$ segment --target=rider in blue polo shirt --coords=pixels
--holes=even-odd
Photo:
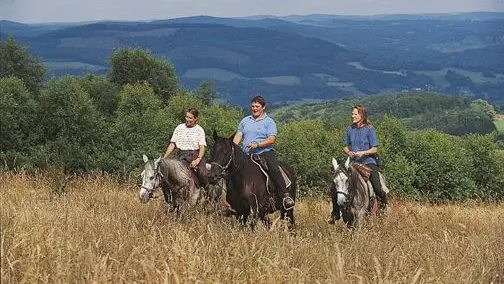
[[[273,145],[276,140],[277,131],[276,124],[273,119],[264,112],[266,103],[262,96],[255,96],[251,101],[251,115],[244,117],[239,124],[237,131],[232,141],[237,145],[243,140],[242,145],[242,150],[246,153],[259,155],[265,159],[268,167],[268,172],[275,186],[278,196],[283,198],[283,206],[287,210],[295,206],[295,202],[287,191],[285,181],[281,173],[278,165],[275,151],[273,149]]]

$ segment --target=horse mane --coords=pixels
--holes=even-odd
[[[349,193],[352,199],[356,197],[360,197],[361,195],[366,193],[365,192],[366,188],[365,189],[366,184],[360,174],[358,170],[352,165],[351,164],[348,170],[349,176]]]

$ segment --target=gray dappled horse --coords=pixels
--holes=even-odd
[[[375,194],[370,181],[365,181],[361,174],[359,172],[351,163],[349,157],[344,164],[339,164],[333,157],[332,162],[334,172],[333,177],[333,183],[331,193],[332,194],[333,210],[340,210],[343,220],[349,228],[357,228],[361,226],[363,219],[367,212],[371,212],[374,204]],[[384,176],[380,172],[380,179],[384,191],[388,193],[389,191],[385,184]]]
[[[155,197],[153,193],[155,189],[161,186],[163,190],[164,199],[167,204],[171,205],[170,211],[174,211],[180,215],[183,211],[184,204],[187,202],[190,206],[195,206],[206,195],[202,193],[202,189],[197,186],[195,180],[195,175],[185,162],[177,159],[167,158],[159,158],[155,160],[150,160],[143,154],[144,168],[141,174],[142,182],[141,188],[139,194],[140,201],[146,203]],[[212,195],[207,197],[213,199],[218,199],[218,193],[212,192]]]

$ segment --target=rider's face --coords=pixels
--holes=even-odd
[[[354,108],[352,111],[352,121],[353,123],[357,123],[361,122],[362,118],[363,117],[359,114],[358,109]]]
[[[252,102],[251,105],[251,113],[254,118],[257,118],[261,116],[264,112],[265,107],[263,107],[260,103],[256,102]]]
[[[185,123],[187,127],[192,127],[196,125],[197,119],[192,113],[188,112],[187,112],[185,116]]]

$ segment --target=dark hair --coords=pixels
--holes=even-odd
[[[358,112],[361,116],[363,123],[363,124],[367,125],[371,125],[371,123],[368,119],[368,114],[367,110],[365,106],[361,104],[357,104],[352,106],[352,109],[357,109]]]
[[[198,110],[195,108],[189,108],[185,111],[184,115],[185,117],[185,113],[190,113],[196,118],[198,118],[198,114],[199,114]]]
[[[252,98],[251,103],[257,103],[261,104],[261,105],[263,108],[266,104],[266,102],[263,96],[259,95],[257,95]]]

